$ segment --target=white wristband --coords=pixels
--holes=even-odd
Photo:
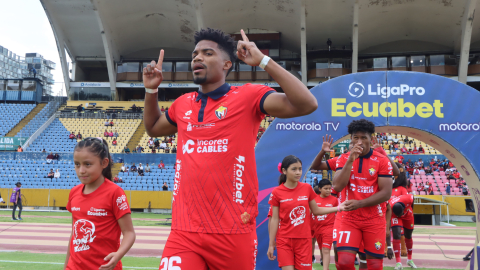
[[[392,246],[388,246],[388,249],[393,249],[393,247]]]
[[[271,58],[267,56],[264,56],[259,65],[259,67],[262,67],[260,68],[265,69],[265,67],[266,67],[268,63]]]
[[[158,92],[158,88],[154,89],[145,88],[145,90],[148,94],[149,93],[153,94]]]

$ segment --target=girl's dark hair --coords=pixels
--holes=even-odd
[[[282,162],[281,165],[280,170],[284,168],[286,170],[288,169],[290,165],[298,162],[301,164],[302,164],[301,160],[297,157],[293,155],[288,155],[290,156],[285,157]],[[279,185],[280,185],[286,182],[286,178],[287,179],[285,174],[281,173],[280,177],[279,178]]]
[[[407,179],[405,170],[402,171],[404,172],[400,172],[398,177],[396,178],[394,183],[393,184],[392,188],[396,188],[401,186],[407,188]],[[401,164],[396,162],[396,164],[400,171],[400,168],[404,168]]]
[[[104,169],[102,171],[102,175],[107,179],[112,180],[112,169],[113,161],[112,161],[107,142],[104,139],[96,138],[89,137],[82,141],[77,144],[74,150],[75,151],[80,150],[78,149],[86,148],[92,153],[97,156],[102,160],[106,158],[108,158],[109,162],[108,166]]]

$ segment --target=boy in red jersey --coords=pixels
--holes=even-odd
[[[309,270],[313,268],[310,260],[311,254],[310,244],[311,240],[311,227],[310,223],[309,210],[315,215],[326,215],[343,210],[343,205],[335,207],[318,207],[315,198],[317,196],[309,184],[299,182],[302,172],[302,165],[300,160],[294,156],[286,156],[281,164],[282,173],[279,179],[280,185],[273,190],[269,202],[272,206],[272,217],[269,231],[270,237],[270,241],[267,255],[270,260],[274,260],[273,252],[276,246],[279,265],[283,270]]]
[[[182,270],[223,269],[234,269],[249,270],[254,268],[257,243],[255,227],[255,219],[258,213],[258,185],[254,149],[256,138],[260,124],[266,113],[275,117],[288,118],[310,114],[317,109],[317,101],[305,85],[293,75],[260,51],[253,42],[249,41],[242,29],[241,34],[243,38],[236,44],[230,35],[216,29],[202,29],[194,34],[195,48],[192,53],[191,65],[194,83],[201,85],[197,92],[188,93],[178,98],[165,113],[161,113],[158,104],[158,88],[163,79],[162,66],[164,51],[160,51],[159,59],[146,66],[143,71],[143,80],[146,90],[144,116],[144,122],[148,134],[153,137],[161,137],[178,133],[177,142],[183,146],[176,154],[176,169],[173,191],[172,214],[172,231],[166,243],[160,268],[179,266]],[[264,85],[246,84],[242,86],[233,87],[224,82],[226,77],[232,69],[237,57],[246,64],[263,68],[280,86],[286,94],[278,93]],[[219,253],[229,255],[219,257]]]
[[[335,215],[333,212],[332,214],[316,216],[312,215],[314,221],[312,227],[314,234],[314,238],[316,238],[319,247],[323,255],[322,257],[323,269],[329,269],[330,261],[330,252],[333,240],[333,227],[335,219]],[[338,202],[337,198],[331,195],[331,191],[332,185],[330,181],[326,179],[324,179],[319,182],[320,195],[315,197],[315,201],[319,207],[334,207],[338,206]]]
[[[401,263],[400,246],[401,233],[401,229],[403,226],[405,238],[405,242],[407,249],[407,265],[413,268],[417,268],[412,259],[413,249],[413,243],[412,236],[414,228],[414,218],[413,214],[414,196],[410,194],[402,195],[398,197],[390,199],[389,204],[391,205],[392,211],[391,227],[393,235],[393,247],[397,264],[396,265],[395,270],[400,270],[404,268]]]
[[[376,270],[383,269],[383,262],[386,231],[386,224],[384,214],[385,202],[391,197],[393,169],[389,158],[371,149],[372,135],[375,131],[375,125],[369,121],[363,119],[352,121],[348,127],[348,131],[351,136],[352,151],[347,155],[343,155],[337,161],[337,172],[334,178],[334,189],[339,192],[346,188],[346,208],[351,212],[345,212],[342,219],[342,224],[338,234],[337,248],[338,252],[338,270],[349,270],[354,269],[355,255],[358,251],[361,242],[363,241],[367,260],[368,269]]]

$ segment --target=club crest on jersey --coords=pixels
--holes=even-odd
[[[377,241],[375,244],[375,248],[378,250],[380,250],[382,246],[383,245],[379,242],[381,241]]]
[[[227,112],[227,107],[221,106],[216,110],[215,109],[215,114],[217,117],[217,118],[221,120],[226,118]]]
[[[375,174],[376,170],[374,168],[370,168],[369,170],[369,174],[372,176]]]
[[[250,221],[250,214],[246,212],[244,212],[241,216],[242,221],[245,225],[246,224]]]

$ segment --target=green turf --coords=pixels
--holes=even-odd
[[[71,219],[66,217],[71,217],[71,213],[67,212],[45,212],[27,211],[23,211],[22,214],[23,222],[32,223],[44,223],[67,224],[71,224]],[[134,212],[132,214],[132,218],[151,219],[162,219],[171,218],[171,215],[162,214],[146,213],[140,213]],[[158,226],[161,221],[155,220],[133,220],[133,226]],[[7,211],[1,211],[0,215],[8,215],[8,217],[0,217],[0,222],[18,222],[10,219],[11,212]],[[34,217],[27,217],[29,216],[36,216]]]
[[[35,264],[4,262],[3,261],[39,262],[62,263],[65,261],[65,255],[59,254],[46,254],[22,252],[0,252],[0,269],[5,270],[28,270],[32,269],[39,270],[52,270],[63,269],[63,265],[59,264]],[[148,257],[124,257],[122,260],[123,268],[124,270],[133,269],[128,267],[146,267],[154,269],[158,269],[160,261],[160,258]],[[313,264],[313,269],[320,270],[324,268],[319,264]],[[448,269],[421,268],[417,270],[450,270]],[[330,269],[332,270],[336,269],[334,264],[331,264]],[[393,267],[383,267],[387,270],[393,270]],[[357,265],[356,269],[358,269]]]
[[[451,224],[461,227],[476,227],[476,223],[474,222],[455,222],[454,221],[450,222]]]

